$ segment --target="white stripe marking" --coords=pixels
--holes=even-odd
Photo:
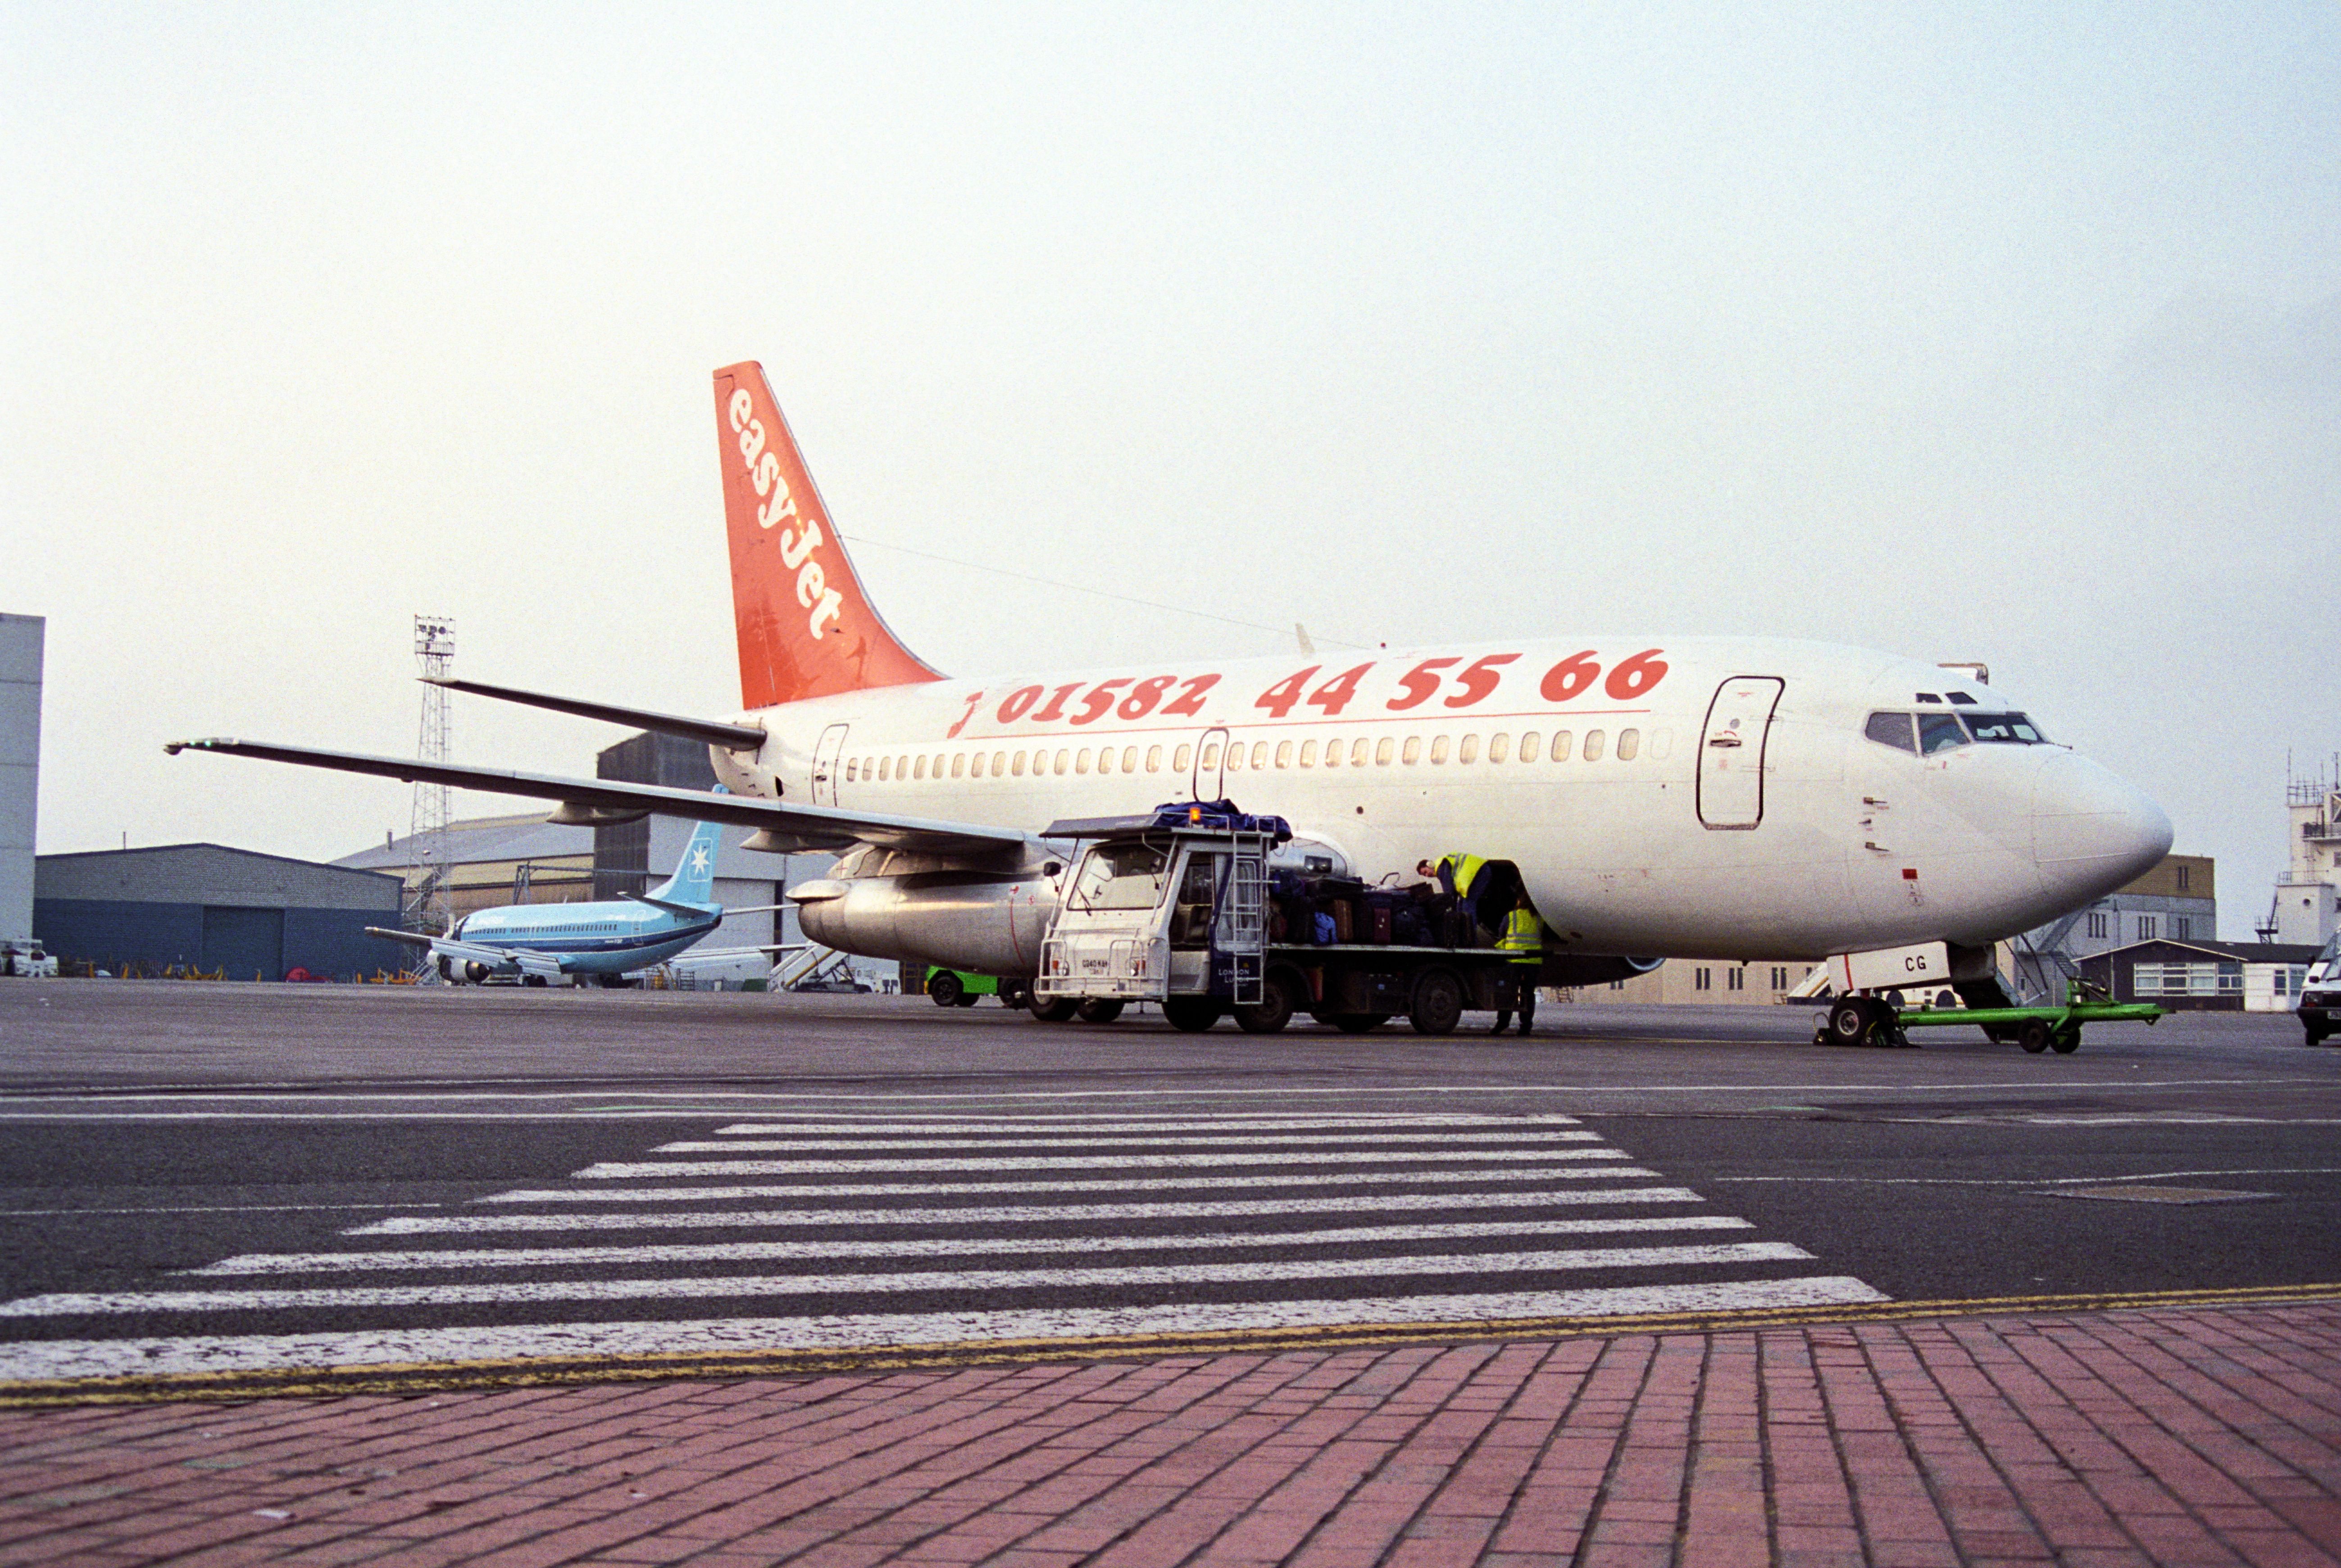
[[[1091,1117],[1038,1114],[983,1120],[912,1119],[874,1122],[832,1118],[823,1121],[739,1123],[715,1129],[715,1135],[725,1137],[782,1136],[806,1134],[951,1134],[1058,1132],[1122,1133],[1296,1130],[1353,1127],[1376,1131],[1393,1124],[1434,1127],[1505,1127],[1571,1126],[1580,1124],[1577,1116],[1552,1114],[1494,1114],[1394,1112],[1349,1114],[1332,1114],[1285,1117],[1203,1116],[1124,1117],[1101,1121]]]
[[[553,1203],[729,1201],[761,1198],[921,1196],[953,1193],[991,1195],[1025,1192],[1040,1193],[1183,1191],[1413,1183],[1499,1183],[1658,1178],[1659,1172],[1633,1165],[1584,1165],[1580,1166],[1445,1171],[1357,1172],[1330,1174],[1109,1178],[1050,1182],[855,1183],[645,1188],[516,1190],[483,1198],[487,1203]]]
[[[573,1174],[573,1179],[593,1180],[672,1176],[860,1174],[895,1172],[1039,1171],[1081,1169],[1202,1169],[1247,1165],[1325,1164],[1569,1159],[1624,1160],[1624,1153],[1605,1147],[1551,1150],[1449,1152],[1360,1150],[1342,1153],[1284,1153],[984,1157],[845,1161],[841,1160],[616,1162],[597,1164]]]
[[[1818,1276],[1775,1281],[1628,1286],[1575,1290],[1103,1309],[1063,1308],[988,1312],[604,1323],[290,1334],[35,1342],[0,1349],[0,1376],[15,1380],[171,1376],[214,1373],[411,1367],[533,1358],[593,1362],[614,1358],[925,1346],[1392,1324],[1398,1326],[1656,1313],[1747,1312],[1884,1302],[1885,1294],[1850,1276]]]
[[[1061,1236],[911,1238],[867,1241],[804,1241],[629,1246],[583,1246],[325,1253],[245,1254],[177,1273],[194,1277],[471,1267],[569,1266],[841,1258],[943,1257],[995,1254],[1164,1251],[1400,1243],[1491,1237],[1753,1228],[1750,1222],[1728,1215],[1649,1215],[1581,1219],[1479,1222],[1406,1226],[1336,1227],[1305,1232],[1192,1233],[1165,1236]]]
[[[1810,1260],[1812,1255],[1791,1243],[1751,1242],[1705,1245],[1598,1248],[1523,1253],[1323,1260],[1272,1260],[1071,1269],[933,1271],[888,1274],[714,1276],[660,1279],[143,1293],[59,1293],[0,1303],[0,1319],[131,1313],[352,1309],[430,1305],[767,1296],[842,1296],[921,1292],[1191,1285],[1195,1283],[1485,1274],[1630,1267],[1700,1266]]]
[[[1220,1218],[1251,1214],[1341,1213],[1624,1203],[1673,1203],[1702,1201],[1690,1188],[1663,1186],[1528,1193],[1358,1194],[1310,1198],[902,1209],[831,1209],[731,1212],[651,1211],[581,1213],[509,1213],[395,1217],[344,1231],[351,1236],[651,1229],[716,1229],[879,1224],[966,1224],[1004,1223],[1081,1223],[1131,1219]]]
[[[1592,1131],[1510,1132],[1433,1131],[1414,1134],[1388,1127],[1371,1127],[1343,1134],[1320,1135],[1273,1133],[1266,1136],[1238,1132],[1207,1135],[1158,1136],[1144,1134],[1091,1136],[1087,1130],[1054,1129],[1048,1135],[1033,1137],[975,1135],[926,1138],[852,1139],[747,1139],[674,1142],[657,1145],[654,1154],[822,1151],[881,1151],[970,1147],[1051,1149],[1182,1146],[1201,1144],[1355,1145],[1370,1140],[1378,1149],[1392,1142],[1435,1143],[1444,1145],[1489,1144],[1518,1144],[1597,1143],[1601,1135]],[[1499,1157],[1473,1151],[1456,1157]]]

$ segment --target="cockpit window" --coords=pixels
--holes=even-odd
[[[1919,750],[1923,755],[1967,744],[1967,736],[1957,715],[1948,713],[1930,713],[1918,715],[1919,733]]]
[[[1920,692],[1914,694],[1914,701],[1922,704],[1940,704],[1942,700],[1941,696],[1938,694]]]
[[[2045,738],[2024,714],[2018,713],[1977,713],[1964,715],[1977,743],[2033,744],[2045,744]]]
[[[1869,714],[1865,728],[1866,737],[1872,741],[1908,752],[1916,752],[1912,715],[1906,713],[1879,712]]]
[[[1948,694],[1948,701],[1954,705],[1976,705],[1977,699],[1967,692],[1953,691]]]
[[[1164,887],[1167,857],[1162,852],[1141,844],[1093,848],[1085,859],[1074,884],[1071,900],[1079,907],[1090,909],[1152,909],[1160,904]]]

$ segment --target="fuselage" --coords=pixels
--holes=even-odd
[[[630,900],[558,904],[512,905],[477,911],[464,917],[451,934],[459,944],[542,954],[560,959],[565,974],[621,974],[647,968],[682,953],[712,931],[722,920],[722,908],[712,907],[696,920]],[[434,950],[462,962],[468,956],[459,949],[434,944]],[[518,974],[518,964],[489,965],[489,973]]]
[[[2085,905],[2157,863],[2170,845],[2169,821],[2144,794],[2064,745],[2021,740],[1976,720],[2021,706],[1964,672],[1875,652],[1778,638],[1603,639],[1470,644],[895,685],[782,704],[742,715],[770,736],[760,752],[712,751],[718,775],[733,792],[826,806],[1038,831],[1057,819],[1131,813],[1170,799],[1234,797],[1245,810],[1280,814],[1370,881],[1410,874],[1419,860],[1456,852],[1515,862],[1539,913],[1562,945],[1586,953],[1802,960],[1938,940],[1978,947]],[[1905,744],[1875,715],[1912,715]]]

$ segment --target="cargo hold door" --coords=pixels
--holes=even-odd
[[[1727,679],[1716,690],[1702,734],[1698,778],[1698,813],[1703,826],[1718,830],[1752,830],[1759,825],[1764,810],[1764,763],[1771,715],[1785,686],[1781,678],[1744,676]]]

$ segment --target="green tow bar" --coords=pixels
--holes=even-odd
[[[1982,1027],[1991,1039],[2011,1038],[2030,1054],[2053,1049],[2059,1054],[2072,1054],[2081,1044],[2082,1026],[2087,1023],[2129,1021],[2156,1024],[2167,1011],[2155,1004],[2113,1002],[2104,988],[2081,980],[2068,982],[2066,1004],[2022,1007],[1917,1009],[1901,1011],[1897,1017],[1897,1029],[1967,1024]]]

